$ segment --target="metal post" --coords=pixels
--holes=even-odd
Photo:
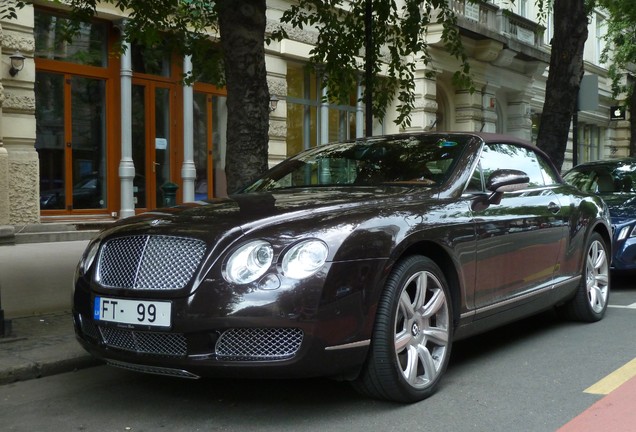
[[[374,52],[372,28],[373,24],[373,18],[372,14],[373,10],[373,0],[366,0],[365,3],[365,136],[369,137],[373,135],[373,113],[372,109],[373,93],[372,95],[373,81]]]
[[[0,298],[0,338],[3,337],[8,337],[11,333],[11,321],[9,320],[5,320],[4,314],[4,310],[2,309],[1,300],[1,295]],[[1,291],[1,286],[0,288],[0,293]]]
[[[573,139],[572,138],[573,144],[573,155],[572,159],[573,167],[578,164],[578,106],[573,113],[572,121]]]

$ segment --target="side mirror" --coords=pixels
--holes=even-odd
[[[528,187],[529,183],[529,176],[523,171],[507,169],[501,169],[493,171],[487,180],[486,186],[489,191],[497,193],[514,192]]]
[[[471,207],[473,211],[482,211],[486,209],[491,205],[496,205],[500,204],[503,193],[512,192],[523,189],[528,187],[529,183],[529,177],[525,172],[517,170],[501,169],[491,173],[487,180],[486,185],[487,189],[492,192],[489,196],[480,196],[475,198],[472,203]]]

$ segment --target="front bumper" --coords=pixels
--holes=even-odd
[[[224,289],[213,281],[205,281],[190,295],[172,298],[172,326],[167,330],[97,321],[93,318],[93,300],[96,293],[86,279],[77,279],[74,297],[74,318],[76,334],[81,345],[94,356],[114,365],[137,371],[194,378],[202,376],[272,378],[326,376],[355,377],[365,359],[371,334],[377,296],[372,287],[381,279],[382,260],[368,260],[359,262],[333,263],[322,276],[295,286],[269,291],[242,292],[223,297]],[[117,292],[123,298],[132,298],[131,293]]]

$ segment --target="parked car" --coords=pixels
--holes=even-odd
[[[554,307],[571,318],[592,323],[604,317],[610,288],[608,275],[611,232],[607,208],[601,199],[565,183],[543,153],[516,138],[478,133],[420,133],[369,138],[320,146],[290,157],[229,198],[190,203],[124,219],[102,232],[88,246],[79,263],[75,280],[73,312],[77,337],[86,350],[111,365],[137,371],[183,377],[297,377],[326,376],[350,380],[359,391],[373,397],[404,402],[420,401],[436,389],[450,359],[452,342]]]
[[[617,270],[636,270],[636,189],[636,158],[621,158],[602,161],[598,161],[581,164],[570,170],[564,175],[564,179],[585,192],[596,193],[603,198],[609,208],[613,230],[613,253],[612,266]]]

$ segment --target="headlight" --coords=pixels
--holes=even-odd
[[[273,248],[268,242],[260,240],[256,240],[242,246],[233,253],[228,260],[226,266],[226,280],[233,283],[244,284],[252,282],[259,278],[268,270],[272,263],[273,259]]]
[[[636,236],[636,227],[628,226],[624,226],[618,234],[617,241],[619,241],[623,240],[629,236],[633,237]]]
[[[301,279],[310,276],[321,268],[326,261],[328,253],[328,248],[326,244],[319,240],[306,240],[295,245],[284,255],[282,262],[282,269],[285,276],[296,279]]]
[[[99,249],[100,243],[99,241],[91,242],[83,254],[79,264],[79,270],[81,275],[86,274],[90,268],[96,256]]]

